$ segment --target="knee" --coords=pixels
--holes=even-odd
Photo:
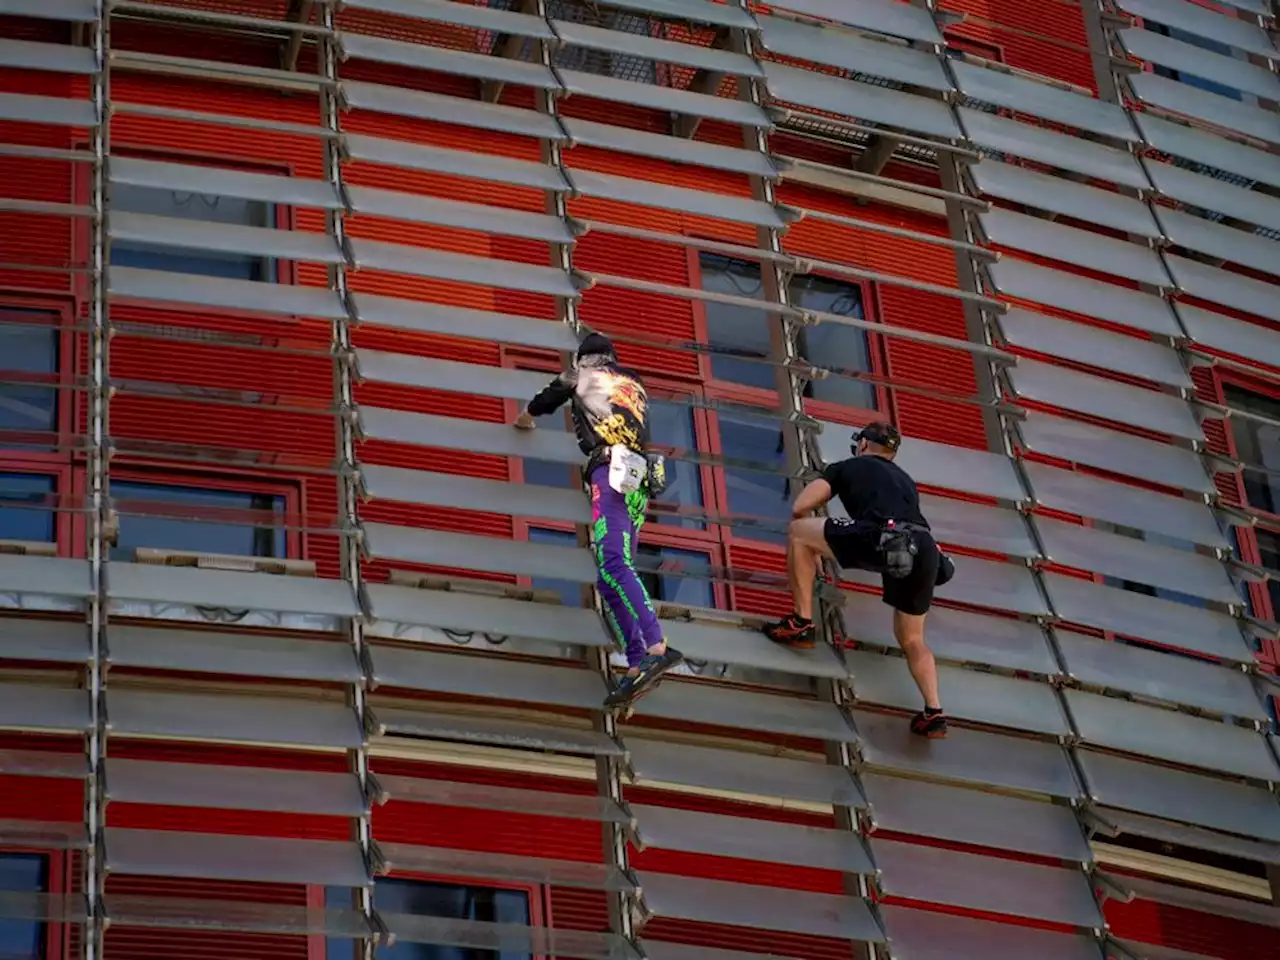
[[[806,547],[806,532],[805,521],[802,519],[795,519],[789,522],[787,532],[789,544],[798,547]]]

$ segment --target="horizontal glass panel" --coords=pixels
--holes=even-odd
[[[891,942],[907,960],[1068,960],[1099,960],[1099,947],[1092,937],[1038,930],[1027,927],[888,905],[879,909]]]
[[[1006,341],[1012,345],[1072,361],[1091,365],[1183,389],[1191,389],[1192,381],[1175,350],[1163,344],[1049,316],[1015,307],[999,318],[999,325]]]
[[[110,220],[110,233],[113,240],[234,254],[239,254],[337,264],[342,262],[342,256],[333,239],[325,234],[183,219],[117,211],[113,211]]]
[[[920,484],[1005,500],[1016,503],[1025,501],[1027,497],[1012,462],[1005,456],[987,451],[975,450],[907,436],[895,461]],[[820,456],[827,465],[851,457],[850,440],[854,429],[847,425],[825,422],[817,438]]]
[[[1103,807],[1093,809],[1097,816],[1125,835],[1155,839],[1178,846],[1210,851],[1232,857],[1272,864],[1280,864],[1280,844],[1262,843],[1211,831]]]
[[[923,495],[920,501],[922,511],[927,518],[934,537],[940,542],[1019,557],[1039,557],[1039,551],[1031,539],[1021,515],[1011,510],[974,504],[948,498]],[[831,516],[846,517],[847,513],[838,501],[833,501],[829,508]]]
[[[1180,211],[1161,209],[1159,217],[1170,243],[1223,260],[1272,274],[1280,274],[1280,243],[1273,239],[1231,226],[1227,226]]]
[[[1169,287],[1171,282],[1156,253],[1149,247],[1008,210],[996,208],[979,215],[980,224],[989,241],[996,245],[1030,253],[1095,271],[1159,287]]]
[[[956,574],[953,580],[935,591],[940,598],[987,608],[1036,616],[1049,614],[1036,586],[1034,578],[1027,568],[1009,563],[992,562],[971,557],[955,557]],[[841,576],[846,581],[871,586],[879,586],[882,580],[881,575],[859,570],[842,570]]]
[[[747,927],[856,941],[883,942],[883,935],[867,904],[860,898],[803,892],[646,872],[639,877],[645,908],[653,917]]]
[[[106,763],[106,798],[116,802],[158,804],[171,806],[318,814],[337,816],[362,816],[370,809],[361,792],[359,782],[353,774],[270,769],[266,768],[156,762],[111,758]]]
[[[373,499],[477,510],[513,516],[528,516],[584,524],[590,522],[591,512],[586,498],[577,491],[407,469],[368,464],[361,467],[361,476],[367,494]]]
[[[711,683],[686,681],[678,682],[671,681],[664,684],[641,701],[637,708],[637,714],[656,717],[842,742],[854,742],[858,737],[838,708],[830,703],[728,689]]]
[[[385,873],[425,873],[439,876],[475,878],[490,881],[497,880],[629,893],[635,889],[623,871],[612,865],[558,860],[505,854],[446,849],[400,843],[381,843],[379,848],[385,863]]]
[[[11,776],[29,776],[45,778],[74,779],[84,779],[89,773],[87,759],[83,753],[66,753],[38,750],[0,750],[0,774]]]
[[[989,158],[968,168],[977,190],[981,193],[1129,233],[1156,239],[1162,234],[1146,204],[1135,198]]]
[[[1252,361],[1280,367],[1280,345],[1269,328],[1184,304],[1178,304],[1176,308],[1184,326],[1192,340],[1207,347]]]
[[[109,291],[112,296],[205,307],[217,307],[286,316],[296,315],[329,319],[345,318],[347,314],[341,300],[335,292],[292,285],[208,277],[157,270],[146,270],[112,265],[107,271]]]
[[[695,190],[571,168],[567,173],[577,193],[584,196],[609,199],[662,210],[675,210],[780,230],[785,229],[786,223],[772,204],[701,190]]]
[[[97,112],[90,102],[51,97],[9,93],[0,93],[0,119],[59,126],[82,127],[92,127],[97,125]]]
[[[1053,688],[1042,683],[941,665],[938,669],[939,683],[945,689],[948,713],[952,716],[988,725],[1066,737],[1070,730]],[[853,680],[854,695],[857,702],[908,710],[919,709],[920,691],[912,679],[905,658],[860,651],[848,651],[846,658]]]
[[[1227,182],[1222,179],[1170,164],[1152,162],[1147,165],[1152,181],[1160,192],[1166,196],[1205,210],[1223,214],[1245,222],[1280,230],[1280,199]],[[1166,212],[1164,208],[1157,208],[1157,214],[1163,219]]]
[[[1241,598],[1224,565],[1216,559],[1189,551],[1047,518],[1038,518],[1036,524],[1049,559],[1061,565],[1170,590],[1227,604],[1240,603]]]
[[[400,41],[341,31],[340,40],[344,54],[348,57],[443,73],[528,86],[554,91],[559,85],[552,70],[543,64]]]
[[[496,636],[511,636],[587,646],[611,646],[614,641],[606,633],[595,611],[519,600],[369,583],[366,588],[375,621],[384,621],[390,624],[432,627],[444,630],[476,632]]]
[[[58,73],[90,75],[98,72],[96,58],[91,50],[59,44],[0,38],[0,66],[13,69],[25,69]]]
[[[499,367],[412,356],[357,348],[356,359],[362,379],[469,394],[480,391],[481,395],[524,400],[534,395],[549,383],[549,378],[544,374]]]
[[[467,957],[485,955],[494,957],[551,956],[577,960],[634,960],[635,952],[625,939],[618,935],[553,929],[512,924],[385,912],[380,910],[378,915],[398,944],[428,944],[432,953],[438,952],[437,948],[456,948],[448,952]]]
[[[492,130],[554,141],[568,139],[554,118],[534,111],[474,100],[409,90],[390,86],[346,80],[341,85],[344,96],[352,108],[454,124],[465,127]],[[348,134],[343,139],[349,144],[352,140],[365,139]]]
[[[363,674],[349,643],[343,640],[307,640],[217,632],[156,629],[121,625],[110,628],[108,662],[115,665],[286,679],[312,680],[350,683],[361,681]]]
[[[1103,101],[1086,97],[1037,81],[962,61],[955,61],[950,65],[962,93],[967,97],[1127,142],[1137,142],[1138,138],[1122,108]]]
[[[566,324],[509,314],[360,293],[352,295],[356,314],[361,323],[429,333],[456,333],[464,325],[470,337],[562,352],[577,350],[577,340]]]
[[[89,566],[86,561],[63,558],[13,555],[0,555],[0,592],[81,598],[87,598],[94,593],[89,576]]]
[[[1230,543],[1223,534],[1213,513],[1203,502],[1170,496],[1072,471],[1028,461],[1023,465],[1038,502],[1048,508],[1218,548],[1230,549]]]
[[[1275,928],[1280,926],[1280,918],[1272,905],[1217,894],[1189,887],[1182,887],[1164,883],[1146,878],[1125,876],[1121,880],[1121,884],[1134,894],[1136,899],[1209,914],[1223,918],[1232,918]]]
[[[1275,294],[1275,286],[1234,272],[1230,272],[1182,257],[1167,254],[1165,259],[1174,278],[1181,290],[1194,296],[1275,321],[1280,321],[1280,299]]]
[[[944,43],[928,10],[901,4],[886,3],[881,0],[785,0],[775,6],[811,16],[833,21],[860,29],[933,45]]]
[[[1275,57],[1277,52],[1262,29],[1254,23],[1224,15],[1185,0],[1120,0],[1119,6],[1130,13],[1151,21],[1265,57]]]
[[[659,17],[725,26],[749,30],[754,27],[754,20],[747,11],[711,0],[599,0],[603,6],[630,10]]]
[[[1264,739],[1257,732],[1236,726],[1077,690],[1066,690],[1064,694],[1075,725],[1083,742],[1184,765],[1271,781],[1280,778],[1280,771]]]
[[[0,655],[1,659],[69,663],[84,663],[91,659],[89,631],[83,623],[21,619],[7,619],[0,622]]]
[[[1131,77],[1130,82],[1139,100],[1174,113],[1267,142],[1280,142],[1280,121],[1274,113],[1236,102],[1226,97],[1151,73],[1137,73]]]
[[[113,157],[109,170],[111,182],[133,186],[238,198],[258,201],[336,210],[343,206],[333,186],[326,181],[262,174],[209,166],[195,166],[127,157]]]
[[[431,278],[572,298],[578,296],[578,288],[568,273],[557,268],[533,266],[488,258],[429,250],[425,248],[360,239],[352,241],[353,254],[357,267]]]
[[[664,942],[646,938],[640,942],[647,960],[777,960],[776,955],[732,950],[726,950]]]
[[[54,823],[25,820],[0,819],[0,845],[9,848],[34,848],[63,851],[88,849],[89,844],[86,829],[82,823]]]
[[[1189,404],[1180,397],[1129,385],[1101,377],[1080,373],[1055,365],[1024,359],[1007,372],[1018,396],[1080,413],[1195,441],[1204,441],[1204,434]]]
[[[1198,129],[1155,116],[1148,112],[1134,112],[1133,116],[1147,143],[1158,150],[1250,179],[1280,186],[1280,157],[1226,139]]]
[[[595,563],[586,547],[567,547],[495,538],[391,526],[386,524],[365,524],[366,544],[371,556],[384,559],[489,572],[533,576],[555,569],[557,578],[577,583],[594,584],[597,578]]]
[[[324,936],[336,939],[361,939],[373,935],[363,914],[355,909],[325,909],[314,907],[218,900],[108,894],[105,899],[105,911],[112,926],[180,930],[234,931],[301,936],[305,935]]]
[[[1043,632],[1035,624],[1011,618],[989,616],[943,608],[935,608],[930,611],[927,630],[930,648],[940,658],[957,662],[982,664],[1056,677],[1060,671],[1046,643]],[[893,633],[893,610],[878,597],[868,594],[849,592],[845,594],[844,612],[846,629],[851,638],[862,644],[898,648],[899,644]]]
[[[1272,100],[1280,99],[1280,78],[1264,68],[1255,66],[1246,60],[1220,54],[1211,50],[1145,29],[1126,29],[1118,31],[1117,35],[1127,52],[1138,59],[1161,65],[1177,74],[1188,74],[1237,91]]]
[[[872,841],[873,854],[880,869],[880,887],[886,894],[915,900],[1090,928],[1102,926],[1102,919],[1088,877],[1079,870],[1043,866],[897,842]]]
[[[1065,751],[1056,743],[959,728],[950,730],[946,750],[933,750],[928,742],[910,732],[906,716],[893,716],[854,711],[853,718],[860,736],[859,751],[869,768],[888,772],[923,776],[944,781],[996,787],[1033,794],[1070,798],[1080,796],[1080,789]]]
[[[349,584],[342,581],[313,579],[302,577],[120,562],[110,564],[108,594],[112,599],[184,604],[195,606],[276,611],[345,617],[359,616],[360,610]]]
[[[1025,447],[1031,451],[1119,474],[1197,493],[1211,494],[1216,490],[1200,458],[1194,451],[1091,425],[1087,423],[1030,411],[1017,427]]]
[[[87,917],[87,905],[84,897],[79,894],[34,893],[0,890],[0,919],[15,920],[48,921],[61,924],[83,924]]]
[[[347,188],[354,212],[411,222],[459,228],[553,243],[572,244],[575,238],[566,222],[549,215],[528,213],[488,205],[463,203],[370,187],[352,185]]]
[[[1065,576],[1045,574],[1043,580],[1057,615],[1067,622],[1085,625],[1240,663],[1252,663],[1253,656],[1240,631],[1238,621],[1229,616],[1205,609]]]
[[[487,697],[546,703],[590,709],[598,707],[608,691],[596,671],[583,668],[554,667],[536,663],[508,659],[497,655],[476,655],[441,653],[429,650],[377,645],[369,647],[373,660],[373,680],[380,686],[448,693],[471,697]]]
[[[571,117],[564,117],[559,120],[574,143],[676,162],[777,179],[779,172],[767,155],[759,152],[620,127]]]
[[[844,668],[832,650],[826,647],[799,652],[782,647],[769,641],[756,629],[706,623],[692,623],[673,620],[663,622],[664,633],[669,641],[692,660],[746,666],[765,670],[813,677],[844,678]]]
[[[770,95],[777,100],[945,139],[960,138],[961,132],[952,113],[942,102],[895,90],[785,66],[771,62],[766,65],[767,83]]]
[[[111,873],[132,875],[286,883],[309,883],[330,886],[363,886],[371,883],[357,843],[191,833],[181,831],[108,828],[105,832],[106,868]]]
[[[1273,794],[1265,789],[1082,749],[1076,753],[1086,779],[1091,799],[1098,804],[1216,829],[1280,843],[1280,808]]]
[[[1159,297],[1123,287],[1040,266],[1029,262],[1006,257],[988,267],[994,283],[1001,293],[1107,321],[1147,333],[1173,337],[1179,333],[1172,313],[1167,303]]]
[[[693,116],[721,120],[725,122],[760,129],[772,127],[772,121],[764,110],[752,103],[684,90],[642,83],[571,70],[559,70],[558,74],[567,92],[609,101],[626,103],[636,106]]]
[[[1144,190],[1149,189],[1147,178],[1130,152],[1110,147],[1027,123],[1022,123],[976,109],[962,107],[956,110],[969,139],[976,145],[995,152],[1037,161],[1058,169],[1066,170],[1118,184]]]
[[[760,25],[762,46],[772,53],[895,81],[913,86],[946,92],[954,89],[938,58],[924,51],[868,39],[851,32],[832,30],[788,19],[760,14],[756,17]]]
[[[1091,864],[1093,856],[1075,813],[1067,806],[909,779],[872,774],[861,777],[868,796],[874,829]]]
[[[1109,642],[1060,630],[1056,632],[1057,644],[1065,659],[1069,676],[1087,686],[1115,690],[1175,704],[1182,704],[1223,714],[1266,722],[1268,715],[1249,677],[1241,671],[1118,642]]]
[[[0,729],[58,732],[81,732],[88,729],[91,724],[89,694],[81,690],[50,687],[19,683],[2,683],[0,687]]]
[[[533,750],[549,750],[573,755],[596,756],[623,756],[624,751],[611,737],[590,730],[550,727],[515,721],[443,715],[394,707],[380,707],[377,698],[371,698],[380,733],[454,742],[476,743],[507,748]]]
[[[641,848],[694,853],[868,875],[876,871],[857,833],[843,830],[711,814],[658,806],[636,805],[631,808],[638,822]]]
[[[136,735],[169,738],[343,748],[358,748],[365,740],[353,712],[342,704],[284,700],[280,698],[204,695],[133,690],[111,690],[107,700],[107,726],[116,735]]]
[[[517,456],[568,464],[581,463],[582,455],[572,434],[552,430],[516,431],[505,424],[488,424],[457,418],[414,413],[363,406],[359,410],[361,432],[365,438],[491,454]]]
[[[641,787],[659,788],[667,785],[688,786],[743,795],[861,808],[866,803],[853,779],[844,768],[815,761],[790,760],[761,754],[704,748],[652,740],[631,735],[627,742],[634,782]]]
[[[546,790],[532,790],[377,773],[375,760],[375,772],[378,785],[392,800],[485,810],[526,813],[558,818],[626,824],[632,819],[617,803],[605,796],[572,794]]]
[[[568,45],[608,51],[628,56],[681,65],[718,73],[756,78],[763,77],[763,71],[754,59],[730,50],[673,41],[616,29],[608,29],[562,19],[551,19],[551,26],[559,40]]]
[[[567,191],[570,187],[557,169],[544,164],[498,156],[416,144],[395,140],[348,134],[344,139],[351,159],[394,167],[460,176],[473,179],[553,191]]]
[[[11,15],[42,19],[59,20],[81,23],[88,23],[97,19],[98,14],[93,3],[88,0],[7,0],[6,7]]]
[[[353,0],[346,5],[353,8],[379,12],[437,23],[445,23],[518,36],[549,40],[555,36],[542,17],[487,6],[455,3],[450,0]]]

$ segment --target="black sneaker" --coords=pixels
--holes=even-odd
[[[931,711],[926,709],[917,714],[912,718],[910,728],[913,734],[930,739],[942,739],[947,737],[948,731],[948,724],[946,716],[941,710]]]
[[[625,674],[605,700],[605,705],[611,707],[627,703],[650,691],[666,673],[684,661],[685,657],[681,652],[668,645],[663,653],[646,655],[638,665],[638,674]]]
[[[797,614],[793,613],[779,621],[766,625],[763,631],[770,640],[781,645],[797,649],[813,649],[816,641],[816,629],[813,621],[800,618]]]

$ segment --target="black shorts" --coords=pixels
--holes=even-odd
[[[841,568],[869,570],[882,573],[882,600],[895,609],[910,615],[925,615],[931,606],[942,554],[928,530],[914,527],[911,534],[918,549],[911,572],[906,578],[893,578],[884,574],[879,549],[880,526],[876,524],[857,523],[841,518],[827,518],[823,536]]]

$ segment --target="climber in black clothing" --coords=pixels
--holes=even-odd
[[[920,510],[918,489],[911,477],[893,461],[903,438],[892,424],[876,421],[854,435],[851,446],[854,457],[828,465],[821,478],[810,483],[796,499],[788,535],[788,572],[796,611],[764,629],[773,642],[802,649],[814,646],[813,599],[815,578],[823,558],[835,560],[842,568],[863,569],[882,573],[883,601],[894,608],[894,632],[925,702],[925,709],[913,718],[911,731],[930,738],[946,737],[947,723],[940,703],[935,660],[924,639],[925,617],[931,605],[935,586],[948,582],[954,574],[954,565],[939,549]],[[847,519],[808,516],[837,497],[848,515]]]

